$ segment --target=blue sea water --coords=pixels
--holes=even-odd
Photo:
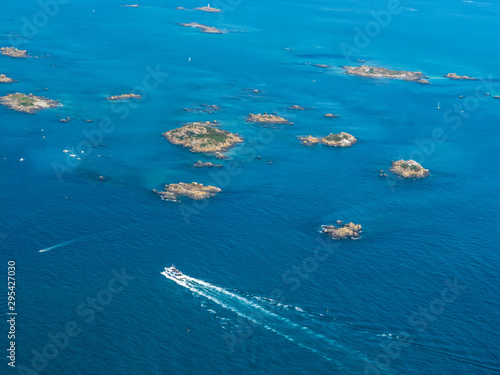
[[[7,260],[16,260],[17,321],[15,370],[3,357],[2,374],[421,374],[500,374],[499,301],[499,175],[498,170],[500,101],[491,97],[500,93],[498,17],[500,5],[492,1],[405,1],[400,12],[363,45],[356,44],[357,30],[373,24],[374,14],[388,9],[388,1],[222,1],[223,15],[188,10],[205,4],[191,0],[182,2],[145,0],[140,8],[121,7],[125,1],[68,1],[43,20],[39,1],[1,2],[0,44],[5,47],[21,40],[20,47],[41,58],[15,59],[0,56],[0,71],[19,82],[0,85],[0,96],[15,92],[40,94],[60,101],[64,106],[28,116],[0,107],[1,263],[7,273]],[[246,140],[227,153],[231,158],[221,170],[189,168],[197,160],[215,161],[208,155],[197,155],[167,142],[160,134],[186,122],[214,120]],[[342,65],[358,64],[357,59],[388,68],[423,71],[432,84],[366,79],[344,75]],[[161,201],[151,190],[179,181],[219,185],[224,192],[204,203]],[[418,181],[379,177],[379,170],[389,170],[390,161],[413,158],[431,171],[430,177]],[[321,136],[342,130],[357,136],[359,142],[349,149],[301,146],[297,135]],[[331,241],[318,232],[322,224],[334,224],[338,219],[362,224],[362,238],[355,241]],[[282,114],[295,124],[272,129],[247,124],[246,115],[265,112]],[[200,22],[230,32],[214,36],[178,26],[178,22]],[[141,102],[111,104],[104,98],[145,88]],[[173,263],[190,278],[181,285],[161,275],[163,268]],[[222,109],[212,114],[182,111],[205,104],[218,104]],[[86,135],[104,135],[96,148],[78,149]],[[450,72],[478,77],[483,81],[451,81],[441,76]],[[64,340],[67,323],[77,325],[77,335]],[[348,44],[358,50],[348,59],[340,48]],[[293,103],[312,108],[303,112],[286,109]],[[105,134],[97,130],[104,120],[113,129]],[[66,156],[64,149],[76,151],[80,160]],[[328,111],[342,116],[336,120],[322,117]],[[1,342],[8,348],[6,322]],[[116,273],[130,276],[115,284]],[[323,70],[310,64],[331,65]],[[58,121],[69,116],[69,124]]]

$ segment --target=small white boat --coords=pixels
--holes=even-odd
[[[440,102],[438,102],[437,109],[440,110]]]
[[[164,274],[173,278],[181,280],[185,278],[185,274],[184,276],[181,271],[180,271],[173,265],[170,267],[165,267]]]

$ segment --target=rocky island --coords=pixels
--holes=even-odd
[[[303,111],[307,109],[311,109],[309,108],[304,107],[297,105],[293,105],[287,108],[290,110],[299,110]]]
[[[11,83],[15,81],[13,79],[8,77],[4,74],[0,74],[0,83]]]
[[[480,80],[478,78],[470,77],[465,75],[461,76],[456,74],[457,73],[449,73],[443,76],[446,78],[449,78],[453,80],[471,80],[476,81]]]
[[[25,50],[20,50],[16,48],[12,47],[4,47],[0,48],[0,53],[1,51],[2,55],[9,56],[15,58],[24,58],[28,57],[27,51]]]
[[[312,146],[321,143],[328,146],[339,147],[347,147],[351,146],[356,143],[357,143],[357,139],[353,136],[344,132],[335,134],[331,133],[331,134],[325,137],[321,138],[310,135],[306,137],[298,137],[302,144],[308,146]]]
[[[348,238],[355,239],[360,237],[361,229],[362,229],[361,225],[352,223],[344,224],[343,225],[341,221],[337,221],[339,226],[329,225],[325,225],[321,226],[321,231],[329,236],[334,239],[346,239]]]
[[[328,113],[324,115],[324,117],[329,118],[338,118],[341,116],[330,113]]]
[[[364,65],[359,67],[345,66],[341,67],[345,70],[345,74],[373,78],[383,78],[398,79],[406,81],[417,82],[423,84],[429,84],[429,81],[423,78],[429,78],[424,76],[422,72],[403,71],[391,70],[384,68],[368,66],[369,65]]]
[[[207,12],[214,13],[218,13],[222,12],[222,10],[217,8],[210,7],[210,5],[207,6],[195,8],[195,10],[197,10]]]
[[[162,136],[168,139],[171,143],[189,148],[191,152],[196,152],[215,153],[219,151],[224,151],[234,146],[235,143],[243,142],[243,139],[237,134],[233,134],[228,131],[212,127],[209,122],[205,123],[190,123],[176,129],[171,130],[162,134]]]
[[[310,135],[306,137],[300,136],[298,138],[301,142],[304,145],[309,147],[317,144],[321,142],[321,138],[312,136],[313,135]]]
[[[401,177],[406,178],[426,178],[429,174],[429,170],[424,168],[417,162],[413,160],[407,160],[409,161],[401,160],[392,162],[392,168],[389,170]]]
[[[331,66],[324,64],[313,64],[313,66],[320,68],[326,69],[327,68],[331,68]]]
[[[114,101],[131,99],[135,99],[142,100],[142,97],[139,95],[131,93],[127,93],[129,94],[116,95],[106,98],[106,100],[110,101]]]
[[[10,94],[0,98],[0,104],[1,104],[11,109],[16,111],[21,112],[32,114],[44,109],[53,108],[57,107],[59,104],[59,102],[47,98],[35,96],[36,95],[30,94],[28,95],[20,93],[16,93],[14,94]]]
[[[214,168],[214,167],[218,168],[222,168],[224,166],[221,164],[215,164],[210,162],[206,162],[198,161],[191,167],[200,168],[206,168],[204,167],[210,168]]]
[[[274,114],[271,115],[264,112],[264,114],[249,114],[247,119],[247,123],[248,122],[263,124],[281,124],[292,125],[293,123],[289,121],[282,117],[278,116]]]
[[[190,27],[199,29],[200,31],[204,33],[215,34],[221,34],[224,32],[214,27],[208,26],[201,24],[193,22],[190,23],[180,23],[181,26],[186,27]]]
[[[181,182],[176,184],[168,184],[164,186],[164,191],[158,191],[153,188],[153,192],[159,195],[162,200],[173,201],[179,201],[178,198],[184,196],[196,200],[201,200],[206,199],[212,197],[223,190],[219,188],[214,186],[205,186],[202,184],[196,182],[190,183],[183,183]]]
[[[221,107],[217,105],[213,105],[203,104],[202,103],[201,108],[183,108],[184,111],[189,112],[202,112],[211,114],[221,109]]]

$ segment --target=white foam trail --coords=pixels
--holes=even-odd
[[[83,238],[77,238],[79,239],[75,239],[58,244],[57,244],[53,246],[49,247],[39,250],[39,252],[45,252],[49,251],[62,247],[66,246],[72,243],[82,239]]]
[[[94,236],[115,232],[117,230],[107,230],[102,232],[94,233],[87,235],[71,240],[54,245],[43,249],[40,249],[39,252],[46,252],[59,248],[64,247],[72,243],[80,241],[85,240]],[[123,229],[124,229],[128,227],[124,227]]]
[[[315,336],[328,342],[333,345],[339,345],[335,341],[328,338],[320,334],[314,332],[307,327],[299,325],[293,322],[288,319],[270,311],[255,303],[234,293],[228,291],[223,288],[210,284],[204,281],[186,276],[186,280],[192,281],[199,284],[235,299],[245,304],[253,307],[263,313],[271,317],[282,321],[290,325],[295,328],[299,328],[306,331]]]
[[[294,338],[254,318],[225,303],[221,300],[204,292],[198,288],[196,288],[188,284],[186,281],[197,280],[186,276],[184,280],[177,279],[170,276],[164,272],[161,272],[164,276],[174,281],[178,284],[197,294],[202,296],[231,311],[255,324],[263,327],[292,342],[305,349],[307,349],[313,352],[317,353],[319,352],[315,349],[299,342],[296,342]],[[330,357],[324,357],[328,360],[332,360]]]
[[[163,275],[196,294],[202,296],[231,311],[255,324],[265,328],[303,348],[322,356],[325,359],[334,363],[338,368],[346,373],[351,372],[344,365],[334,358],[345,358],[346,364],[353,365],[359,365],[369,360],[361,353],[344,346],[332,339],[316,332],[309,328],[296,323],[287,318],[272,311],[249,299],[243,297],[224,288],[187,276],[180,280],[170,276],[162,271]],[[292,309],[300,314],[304,314],[303,309]]]

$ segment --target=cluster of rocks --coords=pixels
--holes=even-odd
[[[417,162],[413,160],[401,160],[397,161],[392,161],[392,166],[390,170],[392,172],[403,178],[426,178],[429,174],[429,170],[424,168]]]
[[[152,191],[161,196],[162,200],[173,201],[178,201],[180,196],[184,196],[196,200],[201,200],[209,198],[214,196],[222,191],[220,188],[213,186],[208,185],[206,186],[202,184],[195,182],[191,183],[187,183],[179,182],[181,183],[168,184],[164,186],[164,191],[158,191],[155,189]]]
[[[449,73],[445,75],[444,76],[444,77],[449,78],[453,80],[470,80],[477,81],[480,79],[464,75],[462,76],[458,75],[455,73]]]
[[[2,47],[1,49],[0,47],[0,51],[2,55],[9,56],[15,58],[24,58],[28,57],[27,51],[25,50],[20,50],[16,48],[12,47]]]
[[[32,94],[27,95],[20,93],[15,93],[13,94],[9,94],[3,97],[0,97],[0,104],[1,104],[11,109],[16,111],[21,112],[32,114],[44,109],[53,108],[57,107],[60,103],[57,101],[42,97],[39,97]]]
[[[299,110],[303,111],[307,109],[311,109],[312,108],[308,108],[297,105],[293,105],[287,108],[290,110]]]
[[[237,143],[243,142],[243,139],[238,134],[234,134],[224,130],[212,127],[209,122],[205,123],[193,123],[187,124],[179,128],[171,130],[162,134],[162,136],[169,140],[171,143],[189,148],[193,152],[213,153],[226,150],[232,147]]]
[[[266,125],[279,124],[292,125],[293,123],[284,118],[279,116],[275,114],[267,114],[265,111],[264,114],[251,114],[251,113],[248,115],[247,122],[262,124]]]
[[[191,23],[180,23],[181,26],[186,27],[190,27],[199,29],[200,31],[204,33],[215,34],[221,34],[224,32],[214,27],[209,26],[194,22],[189,22]]]
[[[11,83],[15,81],[13,79],[8,77],[4,74],[0,74],[0,83]]]
[[[331,133],[331,134],[323,138],[317,137],[310,135],[306,137],[298,137],[302,144],[308,146],[312,146],[321,143],[328,146],[339,147],[347,147],[351,146],[356,143],[357,143],[357,139],[353,136],[344,132],[335,134]]]
[[[417,82],[423,84],[429,84],[429,81],[424,78],[427,78],[422,72],[404,71],[390,70],[385,68],[363,65],[359,67],[347,66],[342,67],[347,75],[354,75],[363,77],[378,78],[383,78],[398,79],[408,81]]]
[[[322,225],[321,228],[322,233],[326,234],[334,239],[345,239],[349,238],[351,239],[355,239],[360,237],[361,229],[362,229],[361,225],[352,223],[343,224],[341,220],[337,221],[338,226],[330,225]]]
[[[217,168],[221,168],[224,166],[221,164],[215,164],[210,162],[206,162],[198,161],[191,167],[200,168],[206,168],[204,167],[212,168],[216,167]]]
[[[217,8],[212,7],[211,8],[210,5],[207,6],[195,8],[193,9],[197,10],[212,13],[218,13],[222,12],[222,10]]]
[[[131,99],[135,99],[142,100],[142,99],[141,95],[131,93],[127,93],[129,94],[116,95],[106,98],[106,100],[110,101],[114,101]]]
[[[187,112],[200,112],[212,114],[213,113],[220,110],[220,106],[214,105],[203,104],[202,103],[201,108],[184,108],[183,110]]]
[[[324,115],[324,117],[329,118],[338,118],[341,116],[330,113],[328,113]]]

